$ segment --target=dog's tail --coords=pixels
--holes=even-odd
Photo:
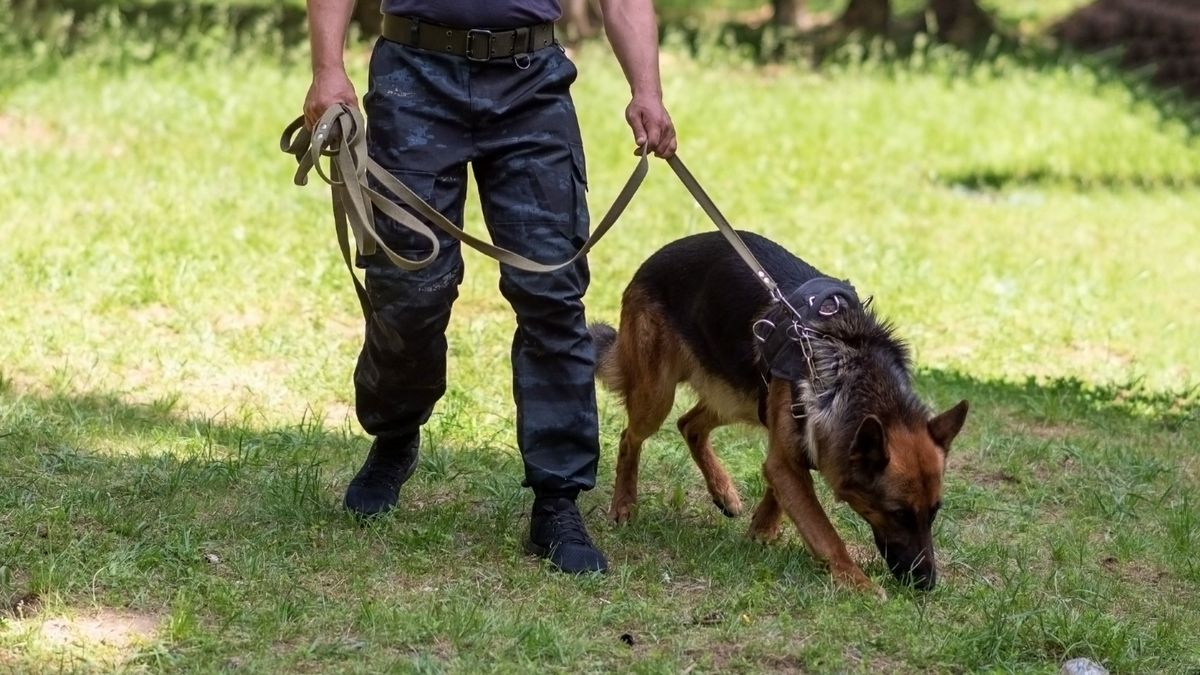
[[[596,350],[596,378],[607,388],[616,392],[623,392],[617,347],[618,331],[610,325],[600,322],[590,323],[589,330]]]

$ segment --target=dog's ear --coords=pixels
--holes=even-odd
[[[886,443],[884,428],[880,419],[874,416],[867,416],[860,425],[855,435],[851,450],[852,459],[869,472],[874,473],[882,472],[888,463],[889,459]]]
[[[962,400],[955,406],[930,420],[927,425],[931,437],[944,451],[948,452],[952,441],[960,432],[965,422],[969,407],[967,400]]]

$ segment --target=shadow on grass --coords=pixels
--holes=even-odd
[[[367,439],[310,417],[291,425],[262,425],[251,419],[212,419],[179,414],[173,400],[137,405],[111,393],[40,394],[0,385],[0,618],[24,608],[82,603],[170,614],[171,648],[145,657],[184,658],[203,670],[220,670],[232,654],[310,660],[302,645],[344,633],[371,645],[424,645],[447,639],[470,655],[480,636],[516,635],[511,644],[482,648],[523,659],[532,613],[545,612],[552,623],[586,612],[585,625],[619,635],[648,621],[646,631],[666,630],[668,644],[686,644],[695,632],[738,645],[753,637],[737,619],[745,612],[759,621],[796,611],[801,620],[884,611],[836,601],[824,572],[792,534],[777,546],[762,547],[743,536],[748,518],[726,519],[711,508],[683,444],[668,426],[646,454],[640,515],[631,525],[613,529],[602,523],[611,484],[612,448],[605,449],[598,489],[581,500],[591,531],[615,565],[606,581],[564,581],[519,552],[530,495],[519,485],[521,465],[515,451],[484,441],[474,447],[446,445],[434,437],[396,513],[362,525],[340,509],[340,494],[367,449]],[[1188,549],[1194,541],[1195,504],[1178,509],[1155,495],[1195,492],[1196,477],[1175,467],[1200,440],[1196,392],[1176,394],[1090,387],[1077,382],[990,383],[952,372],[928,371],[919,375],[919,390],[941,407],[965,397],[974,405],[950,485],[953,504],[938,536],[951,541],[946,587],[929,608],[964,645],[949,641],[937,657],[959,664],[1036,663],[1065,651],[1044,642],[1086,630],[1128,626],[1106,615],[1048,630],[1024,619],[1042,599],[1041,576],[1020,576],[1001,592],[978,580],[980,566],[989,574],[1010,574],[1010,561],[1061,555],[1035,542],[1082,539],[1079,555],[1064,574],[1087,575],[1109,561],[1073,530],[1081,524],[1107,533],[1114,523],[1147,528],[1137,547]],[[760,494],[761,433],[732,431],[718,440],[748,505]],[[847,540],[869,548],[869,536],[844,507],[831,513]],[[882,608],[903,619],[927,603],[888,582],[889,592],[905,601]],[[1053,523],[1067,499],[1092,514],[1057,531]],[[955,535],[982,528],[1021,532],[1018,543]],[[1195,578],[1196,571],[1177,564],[1166,580]],[[992,618],[953,619],[983,605]],[[888,577],[872,550],[868,574]],[[621,419],[608,419],[604,432],[614,438]],[[354,650],[340,648],[329,659],[356,658]],[[1129,659],[1116,641],[1103,652]],[[985,471],[1013,473],[990,483]],[[995,654],[972,657],[979,643]],[[647,604],[667,603],[667,618]],[[921,648],[902,658],[931,658]],[[1122,510],[1154,510],[1139,518]]]
[[[0,491],[0,511],[30,511],[31,523],[53,512],[75,513],[101,525],[104,532],[131,537],[164,518],[177,528],[203,521],[215,528],[262,527],[283,532],[328,525],[349,529],[358,525],[339,505],[342,490],[364,456],[369,440],[346,429],[332,429],[313,416],[292,425],[262,427],[252,420],[219,420],[177,414],[173,401],[134,405],[107,393],[36,395],[15,391],[11,383],[0,391],[0,462],[7,479]],[[919,375],[919,391],[942,408],[964,397],[973,403],[967,444],[983,441],[971,427],[987,429],[1016,420],[1025,428],[1066,428],[1082,433],[1123,436],[1133,439],[1182,434],[1199,443],[1200,400],[1196,391],[1172,393],[1142,391],[1135,387],[1097,388],[1073,381],[1011,383],[983,381],[952,372],[927,371]],[[402,516],[380,521],[400,531],[409,545],[443,541],[453,532],[436,530],[470,521],[470,527],[514,537],[521,531],[530,496],[520,485],[521,464],[515,450],[485,442],[478,447],[452,447],[441,444],[433,432],[413,481],[405,489]],[[640,530],[636,540],[673,558],[686,559],[698,541],[670,525]],[[602,520],[611,484],[612,448],[604,448],[597,491],[586,498],[592,519]],[[745,458],[733,459],[735,472],[756,485],[761,440],[747,435]],[[685,451],[670,459],[685,482],[695,477]],[[644,492],[655,492],[654,480],[672,478],[647,471]],[[673,445],[681,445],[666,425],[660,437]],[[681,509],[692,505],[664,503],[652,508]],[[758,494],[747,494],[744,501],[752,505]],[[35,534],[20,531],[18,541]],[[623,419],[608,421],[617,429]],[[132,518],[129,509],[144,515]]]
[[[1140,190],[1184,190],[1200,188],[1200,169],[1193,175],[1167,174],[1159,175],[1131,174],[1127,175],[1107,174],[1093,174],[1089,175],[1067,174],[1048,168],[1040,168],[1027,171],[1018,171],[991,169],[983,169],[958,173],[941,173],[938,177],[938,182],[951,187],[957,187],[972,191],[996,191],[1015,188],[1065,186],[1078,191],[1135,189]]]

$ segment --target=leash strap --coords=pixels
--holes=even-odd
[[[773,299],[787,303],[774,280],[756,258],[744,242],[679,157],[675,155],[667,159],[668,164],[695,200],[713,223],[768,291]]]
[[[284,130],[280,142],[280,150],[295,157],[299,165],[293,179],[296,185],[307,186],[309,173],[314,170],[331,188],[336,234],[343,259],[352,278],[364,316],[369,319],[373,313],[367,291],[354,272],[349,237],[352,232],[359,253],[365,255],[381,252],[396,266],[409,271],[419,270],[431,264],[440,252],[440,243],[435,233],[421,220],[369,185],[369,175],[397,199],[450,237],[501,263],[526,271],[540,273],[552,272],[573,264],[583,258],[614,225],[640,187],[648,171],[648,152],[644,149],[631,175],[589,238],[573,257],[561,263],[540,263],[468,234],[427,203],[367,154],[365,124],[361,114],[355,107],[339,104],[326,110],[311,132],[304,127],[304,117],[297,118]],[[685,187],[775,301],[782,303],[795,317],[800,315],[679,157],[674,155],[666,161]],[[427,240],[432,250],[426,257],[418,259],[405,258],[388,247],[375,229],[374,208],[401,224]],[[329,158],[329,172],[323,168],[322,157]]]
[[[373,313],[367,293],[354,271],[349,240],[352,232],[360,254],[367,255],[380,251],[396,266],[409,271],[419,270],[431,264],[440,252],[440,242],[429,226],[369,185],[367,177],[372,177],[401,203],[454,239],[500,262],[525,271],[540,273],[552,272],[574,264],[583,258],[612,227],[633,198],[648,172],[648,155],[643,153],[628,180],[589,238],[571,259],[557,263],[540,263],[471,235],[453,223],[367,155],[365,126],[361,113],[353,107],[340,104],[327,109],[311,132],[305,129],[303,117],[298,118],[285,129],[280,141],[280,150],[297,158],[298,166],[294,179],[295,185],[307,185],[309,172],[314,171],[331,187],[336,233],[344,261],[352,277],[364,316],[369,318]],[[432,248],[428,256],[418,259],[405,258],[388,247],[374,227],[374,209],[378,209],[393,220],[424,238]],[[328,174],[322,166],[322,156],[329,159]]]

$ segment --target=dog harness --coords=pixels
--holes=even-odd
[[[790,381],[795,381],[812,376],[810,337],[821,334],[819,327],[821,322],[847,309],[861,311],[862,307],[854,288],[849,283],[827,277],[818,277],[804,283],[786,298],[786,302],[774,302],[764,316],[753,325],[753,332],[761,358],[764,375]]]

